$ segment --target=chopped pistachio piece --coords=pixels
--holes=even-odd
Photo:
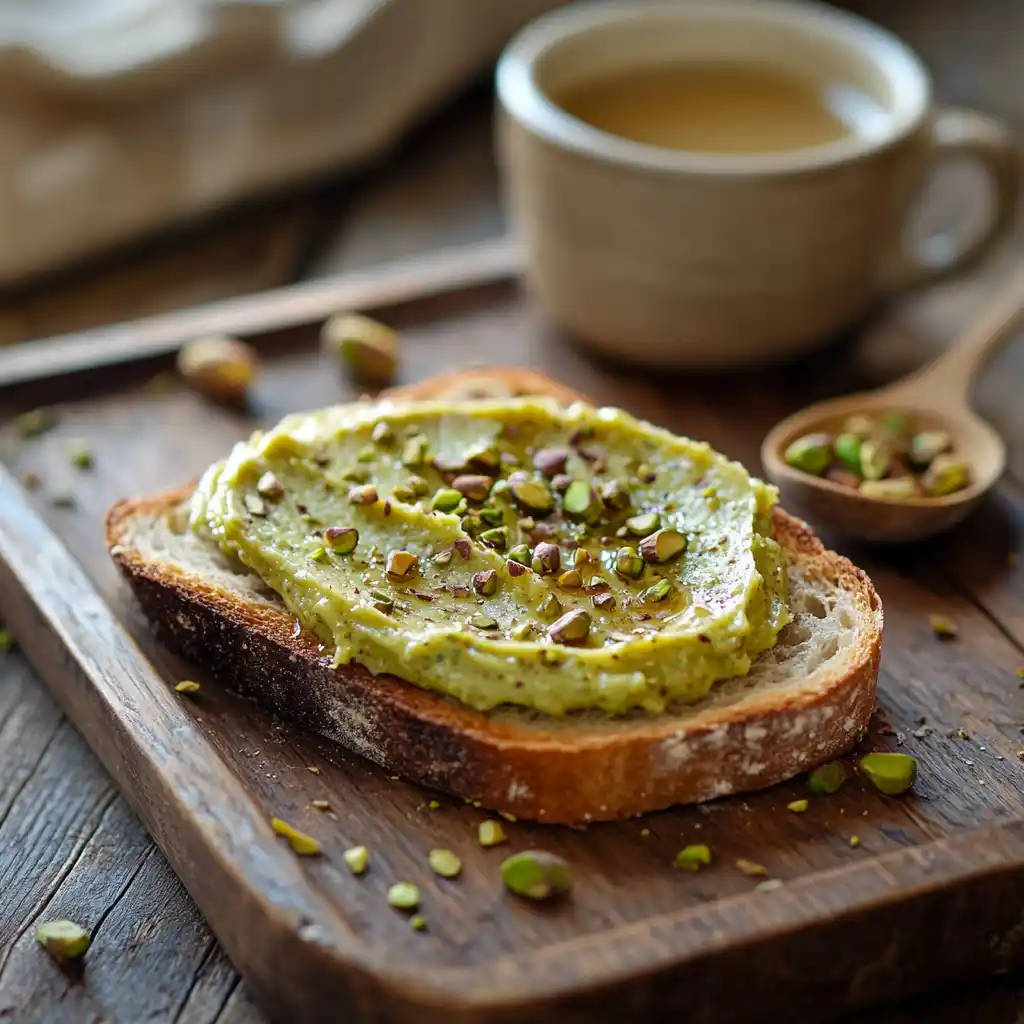
[[[257,482],[256,487],[258,494],[262,497],[273,502],[281,501],[285,495],[285,489],[273,472],[269,470],[262,474]]]
[[[794,813],[803,813],[807,811],[809,806],[809,801],[806,799],[798,799],[787,804],[787,809]]]
[[[372,484],[367,484],[354,487],[349,490],[347,494],[347,499],[350,504],[364,506],[373,504],[377,502],[379,497],[376,487]]]
[[[245,494],[243,501],[244,505],[247,511],[253,516],[262,517],[266,515],[267,511],[264,501],[256,495],[250,494]]]
[[[394,434],[389,423],[382,420],[374,425],[371,435],[371,439],[376,443],[384,446],[394,440]]]
[[[344,850],[343,857],[344,862],[352,874],[357,875],[361,875],[365,873],[369,865],[370,855],[367,847],[361,845]]]
[[[510,481],[508,485],[508,492],[521,510],[534,516],[542,516],[551,511],[554,505],[554,497],[546,485],[537,481],[527,480]]]
[[[416,467],[424,464],[427,458],[429,441],[427,437],[421,434],[410,436],[403,447],[402,458],[403,464],[408,467]]]
[[[476,615],[470,621],[470,625],[481,630],[491,630],[499,628],[497,620],[490,616],[484,615]]]
[[[930,614],[928,617],[930,627],[933,633],[938,637],[942,639],[951,639],[958,637],[958,627],[954,621],[944,616],[936,614]]]
[[[769,875],[766,867],[758,863],[742,858],[735,860],[735,866],[744,874],[753,877]]]
[[[818,433],[798,438],[789,444],[783,454],[784,461],[795,468],[816,476],[823,475],[831,460],[831,438],[828,434]]]
[[[534,453],[533,464],[537,470],[547,477],[554,477],[564,472],[569,453],[566,449],[556,448],[542,448]]]
[[[275,817],[270,820],[274,833],[286,839],[289,845],[296,854],[303,856],[318,855],[321,851],[321,845],[317,840],[293,827],[279,818]]]
[[[428,855],[428,863],[433,872],[443,878],[450,879],[457,877],[462,871],[462,861],[455,853],[446,849],[431,849]]]
[[[374,387],[382,387],[391,382],[396,372],[398,359],[398,336],[395,331],[383,324],[368,317],[352,313],[341,313],[329,318],[322,328],[321,343],[324,350],[338,358],[356,381]]]
[[[551,625],[547,632],[552,642],[567,645],[578,645],[583,643],[588,639],[591,623],[591,616],[584,610],[578,608],[568,612]]]
[[[414,931],[422,931],[426,930],[428,922],[425,916],[421,914],[415,914],[409,918],[409,926]]]
[[[861,455],[862,439],[855,433],[842,433],[835,438],[833,448],[837,457],[850,472],[859,475],[861,471]]]
[[[640,600],[644,603],[656,603],[665,600],[671,592],[672,588],[671,582],[667,579],[663,578],[656,583],[642,591],[640,595]]]
[[[461,474],[452,481],[452,488],[471,501],[482,501],[486,499],[493,485],[492,479],[487,476],[475,474]]]
[[[660,515],[657,513],[647,513],[635,516],[627,519],[625,525],[628,531],[635,536],[640,537],[646,537],[659,529],[660,523]]]
[[[582,548],[577,548],[573,553],[571,559],[571,564],[573,568],[579,569],[588,564],[591,560],[590,556],[586,549]]]
[[[330,804],[328,800],[322,799],[315,799],[311,801],[311,806],[315,809],[322,812],[326,812],[330,810]]]
[[[375,608],[385,614],[390,614],[394,609],[394,600],[387,594],[378,590],[371,590],[369,595]]]
[[[581,574],[577,569],[570,569],[560,574],[558,578],[558,585],[564,588],[572,589],[581,587],[583,582]]]
[[[85,470],[90,469],[94,466],[94,457],[92,452],[85,442],[80,440],[73,440],[69,446],[69,460],[74,467]]]
[[[568,485],[563,497],[563,506],[565,513],[568,518],[590,524],[596,520],[601,511],[602,505],[600,498],[587,481],[574,481]]]
[[[530,566],[532,559],[532,552],[527,544],[522,544],[514,546],[508,553],[507,557],[510,562],[518,563],[524,566]]]
[[[677,853],[673,863],[676,868],[693,872],[699,871],[701,867],[709,865],[712,859],[710,848],[703,844],[693,844],[685,847]]]
[[[876,426],[871,416],[864,414],[854,414],[847,418],[843,424],[842,431],[856,436],[862,440],[866,440],[871,434]]]
[[[61,962],[79,958],[88,950],[91,940],[88,931],[76,923],[68,920],[59,920],[41,923],[37,927],[35,933],[36,940],[52,958]]]
[[[604,592],[593,595],[591,599],[593,606],[597,609],[605,611],[610,611],[616,608],[616,600],[612,594],[608,592]]]
[[[481,541],[489,546],[498,550],[506,550],[510,536],[510,532],[508,527],[502,526],[482,531],[479,536]]]
[[[502,863],[501,872],[504,885],[516,895],[535,900],[544,900],[568,892],[571,887],[571,876],[568,864],[560,857],[543,851],[529,850],[512,855]]]
[[[541,605],[539,610],[541,615],[549,621],[561,615],[563,611],[563,607],[557,597],[553,593],[548,595]]]
[[[31,439],[47,432],[55,427],[58,421],[55,411],[48,407],[42,407],[20,414],[14,422],[19,435],[23,439]]]
[[[180,349],[177,359],[177,368],[183,379],[195,390],[216,402],[231,405],[241,405],[259,373],[260,359],[256,350],[246,343],[229,337],[211,336],[198,338],[189,342]]]
[[[469,466],[483,473],[493,476],[499,471],[501,460],[499,452],[493,448],[484,448],[469,454],[466,461]]]
[[[534,548],[531,565],[534,571],[541,575],[547,575],[557,572],[561,565],[561,552],[557,545],[549,542],[542,542]]]
[[[880,480],[865,480],[859,483],[858,491],[866,497],[879,500],[892,500],[896,501],[921,497],[921,491],[915,479],[909,476],[903,476]]]
[[[322,537],[325,547],[339,554],[348,554],[355,550],[359,539],[359,531],[352,527],[329,527],[323,530]]]
[[[948,432],[937,430],[920,432],[912,437],[908,451],[908,457],[911,464],[922,469],[927,468],[936,457],[947,452],[951,447],[951,440]]]
[[[615,572],[626,579],[638,579],[643,572],[644,568],[644,558],[628,547],[622,547],[617,551],[615,561]]]
[[[417,573],[419,566],[419,557],[412,553],[404,550],[397,550],[389,553],[386,562],[386,571],[389,576],[398,579],[408,579]]]
[[[970,484],[970,471],[966,461],[951,454],[941,454],[936,456],[921,478],[921,483],[929,497],[941,497],[965,488]]]
[[[6,628],[0,627],[0,654],[5,654],[9,653],[14,649],[15,643],[12,632]]]
[[[472,578],[473,589],[478,595],[485,596],[491,596],[495,594],[498,588],[499,582],[497,572],[493,569],[487,569],[474,574]]]
[[[433,563],[439,566],[446,566],[451,563],[453,556],[453,549],[449,547],[435,554],[432,559]]]
[[[622,480],[611,480],[602,484],[598,491],[604,506],[612,511],[619,512],[626,510],[631,505],[631,497],[627,486]]]
[[[859,762],[859,769],[879,791],[888,795],[899,795],[910,789],[916,780],[917,770],[917,760],[909,755],[901,753],[883,752],[867,754]]]
[[[405,882],[398,882],[389,887],[387,897],[388,903],[394,908],[412,910],[419,906],[420,894],[418,887],[411,883]]]
[[[862,443],[860,447],[860,456],[859,471],[865,481],[877,481],[882,479],[890,469],[891,459],[889,452],[884,446],[870,441]]]
[[[502,826],[499,822],[491,820],[482,821],[478,826],[478,841],[481,846],[486,847],[492,847],[500,844],[506,842],[508,838]]]
[[[678,531],[670,528],[658,530],[641,540],[638,546],[639,554],[648,562],[654,564],[663,564],[671,561],[678,557],[686,550],[688,543],[687,537]]]
[[[189,680],[182,680],[177,683],[174,688],[176,692],[184,694],[194,694],[200,692],[201,686],[197,681]]]
[[[552,490],[563,495],[572,482],[572,477],[564,473],[558,473],[551,480],[551,484]]]
[[[839,791],[846,779],[846,771],[842,762],[834,761],[814,768],[808,775],[807,782],[808,789],[812,792],[818,794],[833,794]]]

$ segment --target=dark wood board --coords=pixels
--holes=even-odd
[[[157,392],[146,384],[174,344],[209,323],[209,311],[162,321],[162,348],[151,359],[31,384],[23,351],[0,365],[0,415],[61,398],[59,428],[24,446],[5,442],[0,488],[0,616],[12,624],[30,659],[131,801],[264,1005],[276,1016],[314,1019],[344,1004],[354,1020],[493,1020],[640,1017],[653,1020],[744,1021],[802,1013],[807,1020],[1024,963],[1024,761],[1024,698],[1015,671],[1024,661],[1024,570],[1010,564],[1024,519],[1014,480],[963,530],[938,543],[886,554],[848,550],[873,575],[887,608],[880,711],[863,749],[905,749],[920,758],[921,781],[908,799],[883,799],[854,779],[835,797],[814,799],[806,815],[788,813],[785,804],[805,793],[799,780],[763,793],[581,831],[510,823],[511,845],[487,852],[474,843],[479,810],[424,792],[208,683],[194,701],[179,698],[167,683],[199,673],[157,645],[102,550],[101,515],[115,498],[188,480],[258,422],[351,396],[315,354],[316,322],[279,318],[268,333],[240,315],[238,322],[264,349],[268,363],[251,418],[221,410],[179,387]],[[503,275],[515,254],[500,246],[412,266],[389,276],[376,292],[370,278],[332,288],[400,327],[406,339],[403,380],[480,361],[534,364],[595,397],[711,443],[752,466],[765,427],[801,402],[859,382],[856,352],[840,346],[799,366],[710,381],[666,376],[653,381],[589,359],[552,331]],[[574,898],[548,912],[504,896],[496,867],[507,851],[534,845],[564,853],[577,870]],[[383,900],[387,885],[401,877],[421,883],[430,930],[418,935]],[[273,813],[306,828],[325,843],[323,859],[298,861],[269,831]],[[676,849],[695,840],[711,844],[717,863],[700,876],[682,875],[670,867]],[[433,845],[454,848],[467,865],[457,882],[433,879],[424,858]],[[339,854],[356,841],[372,847],[375,864],[364,880],[349,877]],[[765,893],[732,866],[737,856],[760,861],[785,884]],[[94,472],[75,470],[66,457],[70,437],[85,438],[97,454]],[[926,615],[934,610],[957,620],[962,638],[943,644],[930,634]],[[29,495],[15,481],[29,470],[42,476],[44,486]],[[77,508],[55,507],[54,495],[74,492]],[[219,307],[217,329],[232,328],[229,304]],[[75,371],[97,336],[79,340]],[[319,797],[331,801],[333,816],[309,807]],[[116,334],[124,345],[143,331]]]

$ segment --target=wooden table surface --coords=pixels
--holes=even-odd
[[[0,1019],[21,1022],[175,1022],[179,1024],[255,1024],[265,1021],[171,869],[35,675],[16,653],[0,659]],[[331,183],[278,202],[221,219],[220,223],[9,297],[0,306],[0,343],[130,317],[292,280],[338,272],[430,248],[491,237],[503,230],[490,151],[490,96],[480,92],[461,101],[408,143],[387,165],[360,183]],[[930,0],[893,4],[883,0],[860,0],[859,9],[896,29],[918,49],[936,74],[940,100],[982,107],[1007,118],[1024,139],[1024,5],[1017,0]],[[1024,231],[983,271],[967,280],[903,302],[862,341],[884,375],[914,364],[948,340],[979,309],[1024,249]],[[1024,1020],[1024,977],[1000,978],[861,1016],[847,1024],[896,1024],[900,1022],[1019,1024]],[[39,920],[73,915],[86,905],[104,934],[82,979],[68,978],[37,950],[15,942]],[[1024,479],[1024,406],[1001,411],[1000,425],[1010,437],[1016,480]],[[963,191],[953,182],[931,207],[936,218],[958,208]]]

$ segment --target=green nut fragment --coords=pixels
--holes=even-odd
[[[377,451],[373,445],[366,445],[356,455],[357,461],[361,463],[366,463],[373,462],[377,456]]]
[[[359,531],[352,527],[329,527],[323,530],[322,537],[325,547],[339,554],[348,554],[355,550],[359,539]]]
[[[846,779],[846,770],[842,762],[834,761],[814,768],[808,775],[807,786],[810,791],[817,794],[833,794],[839,791]]]
[[[874,481],[881,480],[888,471],[891,464],[891,458],[889,452],[884,446],[870,441],[861,443],[860,452],[859,472],[866,481]]]
[[[467,454],[466,463],[471,467],[492,476],[498,472],[501,460],[499,452],[494,447],[489,447]]]
[[[794,813],[803,813],[807,811],[809,806],[809,801],[806,799],[798,799],[787,804],[787,810],[788,810]]]
[[[427,920],[425,916],[421,914],[415,914],[409,918],[409,926],[414,931],[424,931],[427,927]]]
[[[508,492],[521,510],[535,516],[544,515],[550,512],[554,505],[554,498],[549,488],[545,484],[527,479],[510,481],[508,485]]]
[[[60,962],[76,959],[82,956],[88,949],[91,941],[89,932],[74,922],[66,920],[43,922],[37,926],[35,934],[36,941],[42,946],[51,957]]]
[[[502,826],[499,822],[491,820],[482,821],[478,826],[478,841],[481,846],[486,847],[492,847],[506,842],[508,838]]]
[[[285,489],[274,473],[268,470],[259,477],[256,486],[257,493],[262,497],[273,502],[277,502],[283,499],[285,495]]]
[[[699,871],[702,867],[710,864],[712,858],[710,848],[703,844],[693,844],[685,847],[677,853],[673,863],[676,868],[693,872]]]
[[[375,608],[382,613],[389,614],[394,610],[394,600],[387,593],[377,590],[370,590],[369,595]]]
[[[501,872],[504,885],[516,895],[535,900],[544,900],[568,892],[572,886],[569,865],[560,857],[543,851],[529,850],[512,855],[502,863]]]
[[[362,467],[347,467],[341,474],[341,479],[347,482],[358,483],[366,483],[369,479],[370,474],[368,470]]]
[[[318,855],[321,851],[321,844],[312,837],[296,829],[279,818],[275,817],[271,821],[271,825],[275,834],[286,839],[293,852],[301,856],[309,856]]]
[[[373,442],[382,445],[388,444],[394,440],[394,433],[389,423],[383,420],[375,424],[371,432],[371,438]]]
[[[853,433],[842,433],[835,438],[833,449],[836,455],[847,469],[856,474],[861,473],[861,455],[862,441],[861,437]]]
[[[252,494],[246,494],[242,500],[247,512],[254,516],[261,517],[267,515],[267,510],[264,501],[256,495]]]
[[[566,449],[556,448],[544,448],[535,452],[533,456],[533,466],[545,476],[551,478],[564,472],[569,453]]]
[[[377,502],[379,497],[376,487],[372,484],[366,484],[351,488],[347,494],[347,499],[350,504],[362,506],[366,506],[371,505]]]
[[[551,620],[562,614],[563,608],[559,600],[554,594],[549,594],[542,603],[539,609],[540,615],[546,619]]]
[[[768,876],[768,871],[766,867],[758,863],[742,858],[735,860],[735,866],[744,874],[751,877]]]
[[[531,564],[534,571],[542,576],[557,572],[561,565],[561,552],[557,545],[549,542],[541,542],[534,549]]]
[[[321,344],[326,351],[339,358],[355,380],[371,386],[384,386],[393,380],[397,367],[398,336],[395,331],[383,324],[368,317],[350,313],[343,313],[330,317],[324,324],[321,334]]]
[[[921,483],[929,497],[941,497],[965,488],[970,484],[970,470],[968,465],[963,459],[951,454],[941,454],[936,456],[921,478]]]
[[[174,688],[176,692],[184,694],[194,694],[200,692],[201,686],[197,681],[189,680],[182,680],[177,683]]]
[[[415,467],[426,463],[429,443],[428,439],[425,435],[417,434],[408,438],[403,447],[402,456],[402,463],[408,467]]]
[[[357,875],[361,875],[365,873],[369,865],[370,855],[366,846],[355,846],[344,851],[343,858],[344,862],[352,874]]]
[[[603,483],[599,490],[600,497],[605,506],[612,511],[621,512],[628,508],[631,503],[631,497],[627,485],[620,480],[611,480]]]
[[[828,467],[831,460],[831,437],[823,433],[815,433],[798,438],[789,444],[782,455],[787,464],[815,476],[822,475]]]
[[[434,494],[431,505],[433,510],[448,513],[454,512],[457,508],[462,500],[463,496],[459,491],[452,488],[441,488]]]
[[[502,526],[482,531],[479,536],[480,541],[492,548],[503,551],[507,548],[510,537],[510,530],[507,526]]]
[[[663,578],[640,593],[640,600],[644,603],[656,603],[665,600],[671,592],[672,588],[671,582],[667,579]]]
[[[579,569],[583,567],[591,561],[589,553],[583,548],[577,548],[573,553],[570,560],[573,568]]]
[[[482,501],[487,498],[494,483],[490,477],[478,474],[460,474],[452,481],[452,488],[457,491],[471,501]]]
[[[432,561],[435,564],[439,566],[446,566],[451,563],[453,556],[453,550],[451,547],[444,549],[433,556]]]
[[[843,424],[842,431],[856,436],[865,441],[873,431],[875,426],[874,421],[871,417],[865,414],[856,414],[847,418]]]
[[[563,506],[566,516],[571,519],[589,524],[596,520],[602,509],[602,503],[599,497],[590,484],[585,481],[576,480],[569,484],[563,495]]]
[[[589,635],[591,620],[589,613],[582,609],[575,609],[566,613],[548,628],[547,635],[552,642],[565,645],[579,645],[585,643]]]
[[[879,480],[863,480],[858,487],[858,492],[866,497],[877,500],[899,501],[921,497],[921,491],[913,477],[905,476]]]
[[[685,535],[674,529],[667,528],[659,530],[640,541],[638,548],[640,554],[646,562],[654,564],[663,564],[671,561],[680,556],[687,548],[688,540]]]
[[[632,549],[628,547],[623,547],[617,550],[615,558],[615,572],[626,579],[638,579],[644,570],[644,559]]]
[[[472,583],[474,591],[479,595],[484,596],[491,596],[495,594],[498,588],[499,581],[497,573],[494,569],[487,569],[474,574],[472,578]]]
[[[470,621],[470,625],[478,629],[487,631],[497,629],[498,625],[497,620],[490,616],[484,615],[476,615]]]
[[[507,560],[526,566],[530,566],[532,559],[532,552],[527,544],[521,544],[515,546],[507,553]]]
[[[910,422],[907,414],[891,412],[886,414],[881,420],[879,426],[882,431],[891,435],[899,436],[907,434],[910,429]]]
[[[388,890],[387,899],[389,905],[398,909],[411,910],[417,908],[420,902],[420,891],[416,885],[406,882],[399,882],[392,885]]]
[[[91,469],[94,465],[94,457],[92,452],[83,440],[73,440],[69,446],[69,460],[74,467],[85,470]]]
[[[16,428],[21,438],[26,440],[43,434],[54,428],[58,421],[56,413],[50,407],[41,407],[24,413],[18,416],[15,421]]]
[[[583,583],[581,572],[575,569],[570,569],[560,574],[558,578],[558,583],[561,588],[573,589],[581,587]]]
[[[453,852],[446,849],[431,849],[428,855],[428,863],[432,871],[439,876],[448,879],[456,878],[462,871],[462,860]]]
[[[917,775],[917,763],[915,757],[902,753],[883,752],[867,754],[859,762],[859,768],[877,790],[888,795],[898,795],[906,792],[913,786]]]
[[[481,521],[491,526],[498,526],[502,524],[504,516],[502,510],[496,506],[486,505],[479,509],[478,514]]]
[[[418,556],[405,550],[397,550],[389,553],[386,562],[386,571],[388,576],[398,579],[408,579],[417,574],[419,566]]]
[[[660,515],[657,513],[647,513],[631,517],[626,520],[625,525],[628,531],[635,536],[640,537],[645,537],[655,532],[660,526]]]
[[[941,639],[952,639],[958,637],[958,628],[955,622],[947,617],[936,614],[928,615],[930,627],[935,635]]]
[[[913,436],[910,442],[908,453],[909,461],[915,466],[922,469],[927,467],[938,456],[947,452],[951,447],[951,440],[949,434],[944,431],[935,430],[933,431],[923,431]]]
[[[0,654],[5,654],[9,653],[14,649],[15,643],[12,632],[6,628],[0,628]]]

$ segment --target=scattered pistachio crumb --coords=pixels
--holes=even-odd
[[[506,887],[516,895],[535,900],[545,900],[570,891],[572,883],[571,872],[566,861],[559,856],[538,850],[528,850],[510,856],[502,863],[501,870],[502,879]]]
[[[36,929],[35,936],[38,943],[43,946],[47,953],[56,960],[63,961],[75,959],[82,956],[87,950],[90,944],[90,934],[83,928],[74,922],[66,920],[60,920],[41,923]]]
[[[9,629],[5,628],[0,628],[0,654],[5,654],[9,653],[14,649],[15,643],[13,635]]]
[[[307,770],[312,774],[316,775],[320,775],[321,771],[318,767],[314,766],[307,766]]]
[[[414,931],[424,931],[427,927],[427,920],[423,914],[414,914],[409,920],[410,928]]]
[[[702,867],[711,864],[711,852],[709,846],[702,844],[693,844],[685,847],[677,853],[673,863],[676,868],[693,872],[699,871]]]
[[[318,811],[325,812],[330,810],[330,805],[329,801],[322,799],[316,799],[311,801],[311,806]]]
[[[271,823],[274,833],[286,839],[294,852],[301,856],[309,856],[318,855],[321,851],[320,843],[312,837],[296,829],[281,819],[273,817]]]
[[[478,827],[478,841],[481,846],[486,847],[490,847],[498,845],[507,841],[507,835],[499,822],[492,820],[487,820],[480,823]]]
[[[428,855],[428,862],[432,871],[441,877],[448,879],[455,878],[461,873],[462,865],[461,859],[452,851],[445,849],[432,849]]]
[[[200,683],[192,680],[182,680],[176,684],[174,688],[176,692],[184,694],[194,694],[199,692],[201,688]]]
[[[640,833],[641,837],[649,837],[651,834],[651,830],[645,827],[641,829]]]
[[[431,799],[428,804],[428,808],[431,810],[435,810],[439,809],[441,805],[439,801]]]
[[[69,460],[74,467],[85,470],[93,468],[94,464],[94,457],[92,452],[84,441],[76,440],[71,442],[69,449]]]
[[[735,866],[744,874],[752,877],[759,876],[768,876],[768,870],[764,865],[742,858],[735,860]]]
[[[859,846],[861,842],[860,837],[856,835],[850,837],[849,843],[850,847],[855,848]]]
[[[755,887],[756,890],[762,892],[770,892],[779,889],[783,884],[781,880],[777,879],[768,879],[759,883]]]
[[[810,802],[806,799],[798,799],[787,804],[787,809],[794,813],[803,813],[807,811]]]
[[[516,823],[518,819],[515,815],[508,812],[501,811],[499,813],[501,817],[508,821],[512,823]]]
[[[411,883],[405,882],[399,882],[392,885],[388,890],[387,899],[389,905],[398,909],[412,910],[418,906],[420,901],[420,893],[418,887]]]
[[[363,875],[368,868],[370,856],[367,847],[359,845],[345,850],[343,854],[343,860],[353,875]]]
[[[957,637],[958,633],[958,627],[954,621],[946,617],[932,613],[929,617],[929,625],[935,635],[940,638],[945,639],[951,639]]]

